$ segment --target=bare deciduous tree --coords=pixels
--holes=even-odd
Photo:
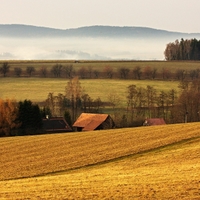
[[[26,69],[26,71],[29,76],[30,78],[35,71],[36,71],[34,67],[32,66],[28,66]]]
[[[55,116],[55,105],[56,107],[55,102],[55,97],[53,93],[49,93],[47,98],[45,102],[47,108],[48,107],[50,109],[52,116]]]
[[[47,73],[48,73],[47,67],[41,67],[40,72],[41,76],[43,77],[47,77]]]
[[[55,78],[56,77],[58,78],[61,77],[61,74],[63,66],[61,64],[57,64],[53,66],[51,70],[51,71]]]
[[[146,96],[147,100],[146,104],[148,108],[148,110],[147,114],[150,119],[153,115],[152,111],[155,104],[156,98],[156,90],[153,86],[147,85],[146,92]]]
[[[81,96],[82,104],[82,108],[84,112],[90,111],[91,106],[92,107],[91,103],[92,105],[92,100],[90,96],[88,94],[84,94]]]
[[[113,68],[107,65],[106,67],[105,65],[104,72],[105,74],[107,78],[108,78],[112,79],[113,77],[114,71],[113,73]]]
[[[0,99],[0,136],[9,136],[16,133],[12,132],[20,126],[20,122],[17,120],[18,116],[18,113],[17,104],[15,100],[12,100],[8,99],[4,100]]]
[[[133,124],[134,110],[134,109],[136,106],[136,102],[137,92],[136,85],[129,85],[127,88],[128,92],[127,99],[127,112],[130,112],[131,114],[131,120],[130,118],[131,125]]]
[[[72,78],[73,74],[73,65],[71,64],[67,65],[66,65],[63,70],[64,70],[66,77],[67,78]]]
[[[144,74],[147,79],[150,79],[152,74],[152,70],[150,66],[146,66],[144,69]]]
[[[82,79],[86,78],[87,73],[87,69],[85,67],[81,67],[78,71],[79,77],[83,78]]]
[[[136,66],[133,70],[134,79],[136,79],[140,80],[141,78],[142,73],[141,68],[140,66]]]
[[[183,69],[177,69],[175,73],[175,75],[177,79],[182,81],[186,78],[187,72]]]
[[[171,77],[171,73],[169,69],[167,68],[163,68],[162,71],[162,75],[163,81],[165,79],[169,79]]]
[[[93,67],[89,66],[88,67],[87,71],[89,76],[88,76],[91,80],[92,76],[92,71],[93,73],[92,68]]]
[[[128,77],[128,75],[130,71],[128,68],[122,67],[119,69],[120,78],[125,79],[129,78]]]
[[[9,71],[10,67],[8,63],[9,62],[4,62],[2,65],[1,69],[0,67],[0,73],[2,73],[5,78],[6,76]]]
[[[15,67],[14,70],[15,75],[18,77],[20,77],[22,73],[22,69],[19,67]]]
[[[73,77],[75,78],[71,79],[70,80],[67,84],[66,89],[65,87],[66,94],[66,98],[67,96],[69,100],[70,98],[71,103],[72,119],[74,121],[76,120],[78,112],[78,107],[80,107],[80,102],[82,90],[81,85],[79,81],[78,77]]]
[[[100,72],[96,69],[93,71],[95,78],[99,78],[99,74]]]

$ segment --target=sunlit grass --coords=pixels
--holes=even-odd
[[[1,157],[0,170],[1,177],[0,186],[0,199],[104,199],[199,199],[200,195],[200,184],[199,180],[200,174],[200,142],[199,123],[192,123],[190,124],[183,124],[136,128],[120,129],[115,130],[77,133],[19,137],[9,138],[0,138],[0,145]],[[31,178],[16,179],[14,178],[29,177]]]
[[[141,154],[137,156],[131,156],[117,161],[95,166],[68,172],[66,173],[49,176],[0,182],[1,189],[0,196],[8,198],[15,198],[16,196],[21,199],[28,198],[62,199],[199,199],[200,195],[199,187],[200,165],[199,160],[200,144],[200,140],[193,140],[192,143],[188,142],[168,148]]]
[[[65,94],[65,88],[69,80],[67,79],[43,78],[0,78],[0,98],[13,98],[19,101],[20,100],[29,99],[36,102],[40,101],[44,101],[46,99],[49,92],[53,92],[56,96],[59,93]],[[80,79],[81,85],[85,94],[86,92],[91,98],[95,99],[100,97],[102,101],[108,101],[109,94],[114,94],[120,97],[122,102],[126,102],[127,91],[127,87],[132,84],[136,85],[138,88],[141,87],[145,88],[149,85],[154,87],[158,92],[162,90],[165,91],[169,91],[170,89],[174,89],[178,90],[178,82],[174,81],[168,81],[138,80],[130,80],[108,79]]]
[[[199,136],[198,128],[200,128],[200,123],[193,123],[189,125],[185,124],[168,125],[153,127],[128,128],[122,129],[114,129],[110,130],[85,132],[76,133],[58,134],[34,136],[4,138],[0,138],[0,144],[1,160],[4,161],[0,163],[0,179],[4,179],[33,176],[54,172],[58,172],[101,162],[106,160],[110,160],[132,154],[134,154],[167,145],[176,142],[193,137]]]

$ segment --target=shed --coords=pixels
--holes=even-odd
[[[143,124],[145,126],[161,125],[165,125],[166,123],[163,118],[149,118],[148,120],[147,118]]]
[[[71,132],[72,130],[72,128],[71,128],[63,117],[54,117],[50,118],[47,118],[43,119],[43,128],[46,133],[50,133],[67,132]]]
[[[78,118],[76,121],[73,125],[73,127],[75,127],[77,131],[90,131],[94,130],[111,129],[115,127],[115,125],[113,119],[109,116],[111,115],[105,114],[87,113],[82,113]]]

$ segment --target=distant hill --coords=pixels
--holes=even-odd
[[[0,51],[0,60],[18,59],[44,60],[53,59],[57,60],[62,59],[78,60],[76,59],[87,60],[164,60],[164,55],[163,53],[166,46],[169,42],[174,42],[177,38],[180,42],[181,39],[196,39],[200,40],[200,33],[188,33],[174,32],[144,27],[130,27],[108,26],[91,26],[67,29],[59,29],[27,25],[13,24],[7,24],[1,25],[0,23],[0,42],[1,46]]]
[[[114,37],[119,38],[117,37],[128,38],[164,38],[178,38],[176,39],[185,38],[200,38],[200,33],[190,33],[172,32],[164,30],[160,30],[151,28],[143,27],[128,27],[106,26],[92,26],[76,28],[63,30],[61,29],[48,28],[44,27],[40,27],[28,25],[10,24],[11,25],[5,24],[4,25],[0,25],[0,37],[21,37],[19,38],[26,37]]]

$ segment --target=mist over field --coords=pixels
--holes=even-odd
[[[164,54],[163,54],[167,41],[161,40],[157,40],[128,39],[119,38],[115,39],[107,38],[77,38],[73,37],[71,38],[32,38],[28,39],[16,38],[0,38],[0,59],[52,59],[81,59],[102,60],[117,59],[152,60],[164,60]]]
[[[195,38],[193,37],[200,38],[200,34],[192,34],[173,32],[142,27],[121,27],[99,26],[84,27],[73,29],[68,29],[64,30],[41,27],[38,27],[26,25],[0,25],[0,59],[3,60],[10,59],[39,60],[43,59],[47,60],[62,59],[110,60],[164,60],[164,51],[167,44],[181,38],[188,39]]]

